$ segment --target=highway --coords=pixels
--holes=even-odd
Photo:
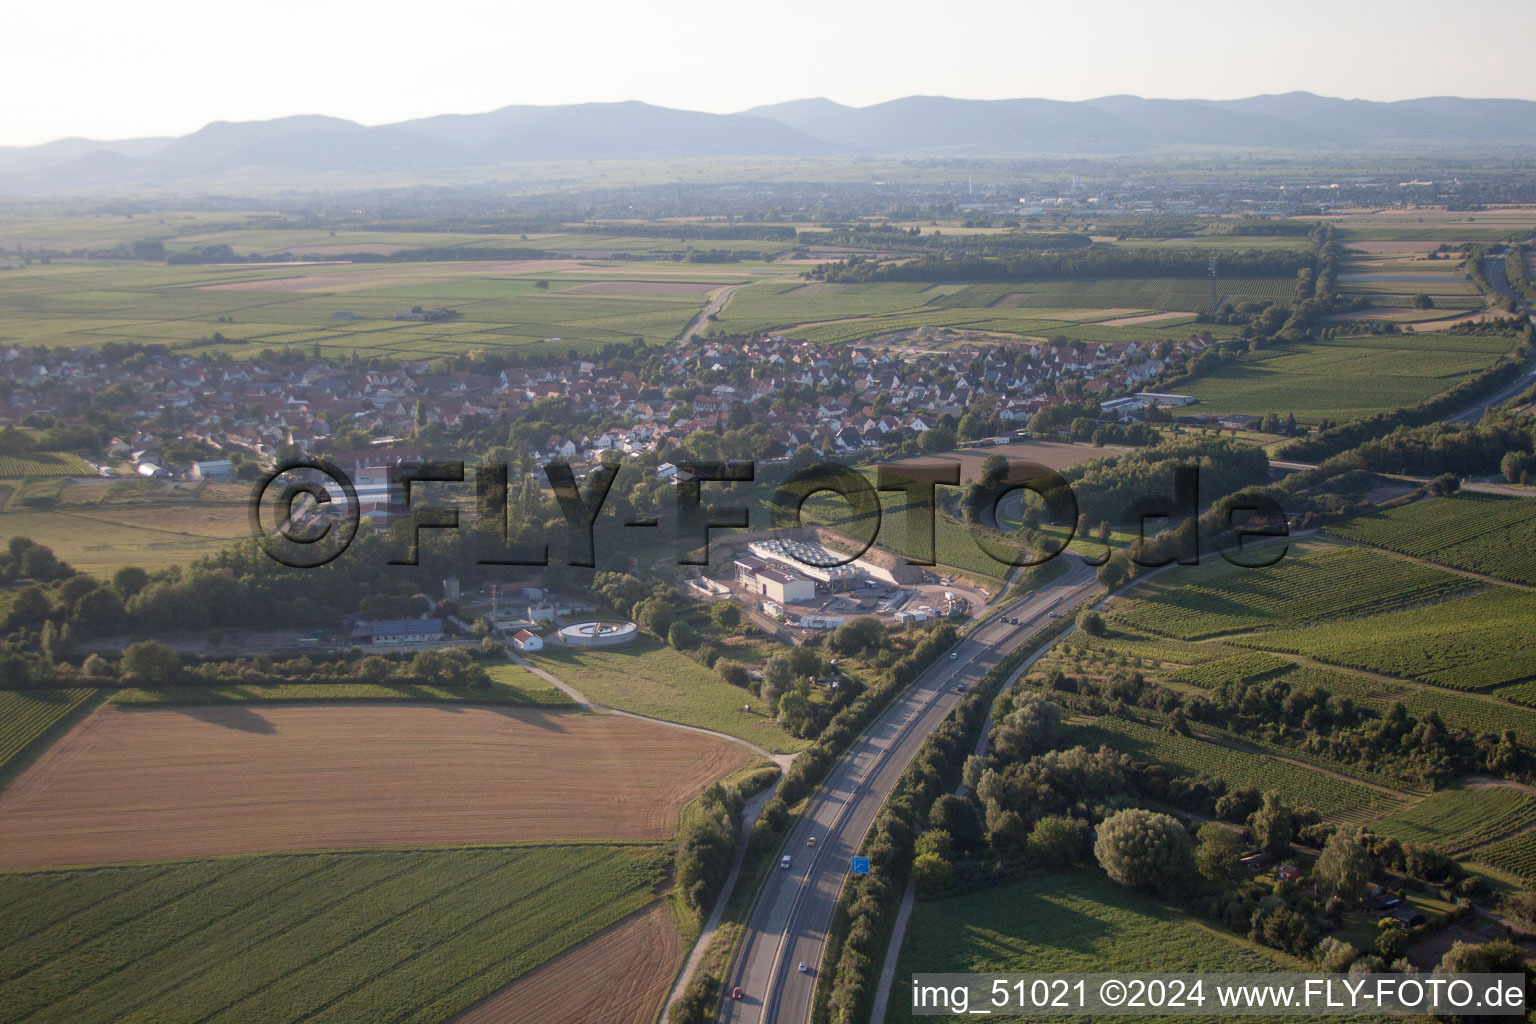
[[[1096,589],[1094,571],[1074,555],[1064,555],[1072,564],[1066,575],[1025,599],[1011,603],[956,646],[954,659],[944,656],[904,692],[851,745],[848,754],[836,765],[789,836],[782,851],[792,857],[789,870],[774,868],[753,907],[733,969],[725,981],[720,1020],[731,1024],[803,1024],[808,1017],[823,946],[841,885],[850,870],[851,860],[878,811],[912,757],[961,696],[957,685],[972,686],[1006,655]],[[731,1000],[730,993],[737,985],[745,991],[742,1000]],[[802,961],[810,967],[810,974],[797,970]],[[1018,617],[1019,626],[1001,619]]]

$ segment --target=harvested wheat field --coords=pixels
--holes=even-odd
[[[648,1024],[653,1021],[684,957],[681,942],[666,902],[659,900],[537,968],[452,1019],[451,1024]]]
[[[1177,319],[1194,316],[1193,312],[1172,311],[1168,312],[1134,315],[1099,321],[1099,325],[1111,327],[1138,326],[1155,323],[1172,319]]]
[[[288,850],[370,848],[578,839],[666,839],[674,833],[679,809],[699,788],[743,765],[749,756],[741,747],[710,737],[619,716],[435,705],[224,706],[149,710],[99,709],[45,753],[0,795],[0,868],[84,864]]]

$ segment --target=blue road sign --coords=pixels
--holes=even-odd
[[[851,865],[852,873],[858,875],[868,874],[870,871],[870,859],[867,857],[860,857],[856,856],[851,858]]]

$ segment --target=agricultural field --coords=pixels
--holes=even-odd
[[[58,690],[0,690],[0,779],[7,777],[10,763],[41,738],[52,732],[97,693],[88,687]]]
[[[1476,848],[1531,826],[1536,820],[1536,796],[1514,787],[1486,785],[1437,792],[1411,807],[1373,824],[1373,830],[1409,842],[1431,844],[1450,854],[1476,856]]]
[[[975,1018],[912,1015],[908,977],[915,972],[1260,972],[1302,969],[1302,965],[1285,954],[1260,947],[1238,937],[1215,930],[1150,897],[1131,891],[1095,872],[1075,871],[1036,876],[1007,885],[947,899],[917,902],[901,952],[887,1021],[961,1021]]]
[[[1101,638],[1075,634],[1048,654],[1040,667],[1055,665],[1070,673],[1120,667],[1138,670],[1151,678],[1171,684],[1208,689],[1230,680],[1283,680],[1295,690],[1319,688],[1382,712],[1397,702],[1418,719],[1433,710],[1448,725],[1478,735],[1515,731],[1522,744],[1536,745],[1536,709],[1519,705],[1520,694],[1509,692],[1532,684],[1501,688],[1493,694],[1456,692],[1439,686],[1300,663],[1267,651],[1249,650],[1238,654],[1227,644],[1182,642],[1118,629]]]
[[[1483,848],[1475,853],[1476,860],[1514,875],[1524,880],[1527,884],[1536,883],[1536,831],[1529,830]]]
[[[1125,628],[1116,628],[1101,636],[1089,636],[1085,633],[1074,633],[1052,649],[1047,658],[1054,658],[1061,652],[1074,652],[1101,660],[1143,667],[1160,667],[1176,671],[1188,666],[1195,666],[1232,656],[1232,651],[1218,645],[1175,640]]]
[[[1536,681],[1497,687],[1495,691],[1498,696],[1528,707],[1536,708]]]
[[[1387,253],[1360,254],[1346,261],[1338,278],[1340,291],[1346,296],[1358,294],[1369,296],[1374,306],[1401,309],[1405,318],[1415,319],[1446,315],[1443,311],[1464,311],[1482,307],[1485,301],[1476,286],[1454,260],[1430,260],[1425,253]],[[1411,302],[1416,295],[1429,295],[1434,304],[1430,311],[1412,310]]]
[[[657,846],[591,845],[445,851],[435,850],[242,857],[84,870],[0,874],[7,926],[0,935],[5,977],[0,982],[0,1019],[31,1024],[137,1021],[284,1024],[303,1020],[441,1022],[654,900],[670,863],[669,854]],[[640,959],[654,958],[630,937],[624,950]]]
[[[1170,679],[1208,689],[1214,688],[1226,682],[1246,682],[1263,677],[1277,675],[1290,669],[1294,663],[1287,659],[1263,651],[1249,651],[1190,666],[1173,673]]]
[[[734,293],[718,317],[723,328],[738,331],[792,330],[794,336],[829,345],[925,329],[945,329],[1041,340],[1058,335],[1095,342],[1185,339],[1196,329],[1228,334],[1228,328],[1195,324],[1193,312],[1211,303],[1211,287],[1205,279],[1121,279],[965,285],[909,283],[837,284],[769,282],[741,289]],[[1295,289],[1292,279],[1264,278],[1220,282],[1219,300],[1287,299]]]
[[[620,254],[658,258],[695,251],[726,251],[749,254],[775,254],[794,248],[794,242],[770,240],[677,239],[658,236],[572,232],[490,233],[341,230],[334,231],[297,228],[241,228],[184,234],[166,245],[169,252],[185,252],[199,246],[227,244],[240,256],[279,256],[285,253],[300,257],[317,256],[343,257],[355,253],[389,255],[408,249],[453,247],[477,250],[534,249],[565,256],[588,258]]]
[[[0,479],[35,477],[93,476],[97,471],[83,459],[76,455],[60,452],[34,452],[23,455],[0,455]]]
[[[94,211],[88,214],[30,215],[19,212],[0,219],[0,249],[36,251],[45,250],[60,252],[108,248],[137,241],[232,227],[247,217],[261,215],[213,211],[192,211],[167,209],[148,217]]]
[[[290,850],[380,848],[567,840],[665,840],[674,834],[681,809],[698,789],[746,764],[749,754],[737,744],[634,719],[574,712],[436,705],[257,706],[243,704],[169,709],[100,708],[36,759],[0,795],[0,867],[42,867]]]
[[[1457,690],[1480,691],[1536,677],[1536,649],[1510,640],[1521,635],[1536,613],[1536,594],[1500,588],[1433,604],[1349,622],[1270,631],[1230,639],[1237,644],[1304,655],[1325,662],[1427,682]]]
[[[647,637],[620,647],[591,649],[552,645],[529,657],[532,663],[568,683],[595,703],[644,716],[709,729],[742,738],[777,754],[798,750],[808,744],[785,733],[765,712],[760,700],[747,690],[726,683],[720,676],[666,645]]]
[[[453,1024],[505,1024],[510,1021],[599,1020],[613,1024],[651,1024],[683,958],[684,949],[666,902],[657,901],[530,972],[451,1020]]]
[[[1250,749],[1236,749],[1211,740],[1175,734],[1140,722],[1105,716],[1086,722],[1075,722],[1065,731],[1065,743],[1093,748],[1104,745],[1138,759],[1167,765],[1178,774],[1193,778],[1201,776],[1224,779],[1229,785],[1276,792],[1289,806],[1313,808],[1333,821],[1358,822],[1397,809],[1403,802],[1402,798],[1349,780],[1264,755]]]
[[[233,540],[251,536],[248,503],[251,491],[247,485],[165,485],[138,480],[66,482],[59,480],[27,480],[0,510],[0,537],[24,536],[51,548],[59,558],[79,570],[105,576],[127,564],[153,568],[174,564],[185,564],[223,549]]]
[[[1326,528],[1328,534],[1454,567],[1536,586],[1536,501],[1508,495],[1462,491],[1448,497],[1428,499],[1354,519]]]
[[[980,478],[985,461],[995,455],[1014,462],[1035,464],[1060,472],[1096,459],[1112,457],[1125,449],[1037,440],[1012,440],[1003,444],[980,444],[893,461],[887,465],[899,468],[905,465],[930,466],[936,463],[959,462],[961,483]]]
[[[119,341],[167,344],[192,353],[223,352],[237,357],[292,346],[336,356],[427,358],[467,352],[555,347],[560,357],[639,337],[655,344],[675,339],[716,290],[769,274],[761,263],[719,265],[567,259],[438,263],[179,266],[142,263],[56,263],[13,270],[7,276],[6,305],[0,312],[0,344],[76,347]],[[453,318],[435,322],[394,319],[416,308],[450,310]]]
[[[1486,368],[1512,347],[1512,338],[1438,333],[1345,337],[1254,352],[1178,388],[1199,401],[1184,412],[1204,414],[1293,414],[1304,424],[1323,420],[1344,421],[1418,403],[1457,384],[1461,378]]]
[[[1513,701],[1514,697],[1500,689],[1489,695],[1451,691],[1432,685],[1406,684],[1407,694],[1397,697],[1411,714],[1421,718],[1428,710],[1435,710],[1447,724],[1467,730],[1475,735],[1484,733],[1499,735],[1506,731],[1514,731],[1523,746],[1536,745],[1536,710]]]
[[[1196,640],[1280,626],[1288,627],[1376,614],[1464,592],[1477,586],[1474,579],[1365,549],[1307,543],[1267,569],[1248,569],[1216,561],[1167,573],[1134,591],[1135,601],[1117,602],[1111,615],[1115,621],[1137,629],[1185,640]],[[1261,638],[1253,646],[1268,646]]]
[[[1347,244],[1381,241],[1392,243],[1432,243],[1423,252],[1442,242],[1500,241],[1515,232],[1529,232],[1536,221],[1536,208],[1511,205],[1486,210],[1464,211],[1428,207],[1410,208],[1384,207],[1337,211],[1323,218],[1341,229]],[[1313,221],[1318,218],[1296,218]]]

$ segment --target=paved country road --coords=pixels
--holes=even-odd
[[[783,852],[792,857],[789,870],[774,868],[752,908],[732,972],[725,978],[721,1021],[730,1024],[802,1024],[808,1017],[824,941],[850,860],[880,808],[911,758],[959,699],[957,684],[973,687],[1002,658],[1096,589],[1094,570],[1068,554],[1071,566],[1066,575],[1024,599],[1012,602],[955,647],[955,659],[943,657],[893,702],[851,746],[847,755],[838,762],[787,839]],[[742,1001],[728,998],[737,985],[745,991]],[[801,961],[811,967],[811,974],[797,971]],[[1017,626],[1002,621],[1003,617],[1020,619]]]

